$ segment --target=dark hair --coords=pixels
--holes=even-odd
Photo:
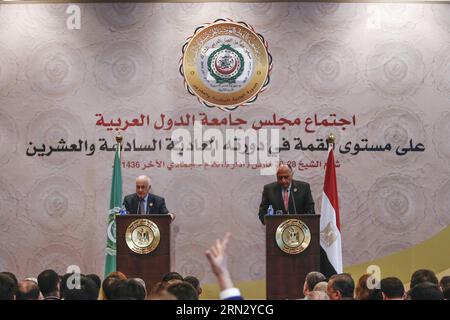
[[[200,282],[199,279],[193,276],[187,276],[184,278],[184,282],[185,281],[191,284],[194,288],[198,288],[200,286]]]
[[[63,298],[66,300],[98,300],[99,289],[93,280],[84,275],[80,275],[80,288],[65,289]]]
[[[17,289],[16,300],[38,300],[39,298],[40,291],[37,283],[31,280],[22,280],[18,285]]]
[[[53,270],[45,270],[38,275],[38,283],[40,290],[44,296],[45,297],[57,291],[58,289],[58,285],[60,281],[58,274]]]
[[[68,290],[67,285],[69,277],[73,275],[75,273],[73,272],[71,273],[67,273],[60,277],[60,296],[63,297],[66,290]]]
[[[129,279],[121,281],[118,286],[116,299],[120,300],[125,299],[141,300],[145,300],[146,296],[146,294],[144,286],[138,281],[132,278],[129,278]]]
[[[18,284],[18,280],[16,276],[13,273],[6,271],[0,273],[8,276],[13,280],[15,285],[17,286]]]
[[[346,273],[340,273],[342,274],[337,274],[330,277],[329,282],[330,283],[331,281],[331,287],[335,290],[339,292],[340,292],[342,298],[353,298],[354,291],[355,287],[354,281],[350,274]]]
[[[368,283],[372,278],[372,274],[363,274],[359,279],[357,285],[355,289],[355,299],[360,300],[382,300],[382,297],[381,290],[376,288],[369,288]]]
[[[94,282],[99,289],[100,289],[101,285],[101,280],[99,276],[95,274],[89,274],[85,276],[87,277],[94,281]]]
[[[316,284],[323,281],[326,281],[326,278],[322,273],[315,271],[308,273],[305,278],[305,282],[309,291],[313,291]]]
[[[185,279],[177,272],[171,272],[167,273],[163,276],[162,281],[167,282],[168,282],[175,279],[183,281]]]
[[[439,282],[434,272],[430,270],[426,269],[419,269],[412,274],[411,278],[410,287],[413,288],[417,285],[424,282],[429,282],[438,285]]]
[[[435,284],[430,282],[422,282],[413,287],[409,292],[409,297],[410,295],[411,300],[443,300],[444,296],[442,292],[438,287],[439,286]]]
[[[108,300],[113,300],[117,297],[117,293],[119,285],[123,280],[117,279],[119,278],[112,276],[114,277],[108,277],[103,281],[102,286],[104,297]]]
[[[439,283],[442,290],[443,291],[444,291],[449,288],[450,288],[450,276],[445,276],[443,277],[442,277]]]
[[[0,300],[14,300],[15,296],[16,286],[13,279],[9,276],[5,274],[0,274]]]
[[[382,279],[380,283],[382,293],[384,293],[387,297],[391,299],[396,298],[401,298],[403,297],[405,292],[404,287],[404,286],[401,280],[395,277],[388,277],[383,279]]]
[[[184,281],[182,282],[173,283],[167,287],[167,292],[168,292],[173,295],[178,299],[176,300],[199,300],[198,294],[197,291],[190,283]]]
[[[443,290],[443,295],[446,300],[450,300],[450,286],[448,287],[447,288]]]
[[[368,298],[368,300],[383,300],[382,291],[379,289],[373,289],[371,293]]]

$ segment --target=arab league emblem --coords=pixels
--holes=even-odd
[[[268,51],[268,44],[261,35],[256,33],[252,27],[243,22],[235,22],[229,19],[218,19],[214,23],[202,25],[196,29],[194,35],[185,42],[182,49],[183,56],[180,62],[180,72],[184,78],[187,91],[198,98],[201,103],[208,107],[217,107],[224,110],[232,110],[238,107],[252,103],[257,99],[258,94],[266,89],[270,80],[269,74],[272,68],[272,58]]]
[[[285,221],[279,225],[276,231],[276,242],[279,248],[283,251],[289,254],[297,254],[302,252],[309,246],[311,239],[311,234],[309,229],[307,225],[300,220],[296,219],[290,219]]]
[[[150,220],[146,219],[138,219],[133,222],[127,227],[125,235],[127,246],[134,252],[140,254],[147,254],[151,252],[156,249],[160,241],[160,233],[159,229],[155,223]]]

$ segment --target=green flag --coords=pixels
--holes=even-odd
[[[110,202],[108,219],[107,236],[107,243],[105,265],[105,277],[110,273],[116,270],[116,232],[115,215],[120,213],[122,205],[122,178],[121,171],[120,152],[120,148],[118,147],[115,153],[110,198]]]

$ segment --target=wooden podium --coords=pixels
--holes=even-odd
[[[320,271],[320,215],[274,215],[270,216],[265,216],[266,234],[266,293],[267,299],[278,300],[303,298],[303,286],[306,275],[312,271]],[[303,251],[297,254],[292,254],[286,253],[279,248],[276,241],[276,234],[278,226],[289,219],[298,219],[308,226],[311,234],[311,239],[308,247]]]
[[[170,229],[171,217],[165,213],[161,215],[120,215],[116,216],[116,234],[117,254],[116,258],[117,266],[117,270],[122,272],[128,277],[135,277],[142,278],[145,282],[148,293],[154,285],[161,280],[163,276],[170,271]],[[126,240],[126,231],[129,225],[139,219],[147,219],[156,224],[160,232],[160,241],[158,246],[151,252],[147,254],[139,254],[132,251],[128,246]]]

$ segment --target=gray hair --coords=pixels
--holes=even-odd
[[[326,292],[320,291],[312,291],[306,294],[305,300],[330,300],[329,297]]]
[[[318,283],[314,286],[313,291],[320,291],[327,292],[327,289],[328,283],[324,281],[322,281]]]
[[[151,186],[151,181],[150,177],[149,177],[145,175],[140,175],[142,176],[138,176],[136,179],[136,183],[139,180],[143,180],[145,179],[148,183],[149,186]]]

